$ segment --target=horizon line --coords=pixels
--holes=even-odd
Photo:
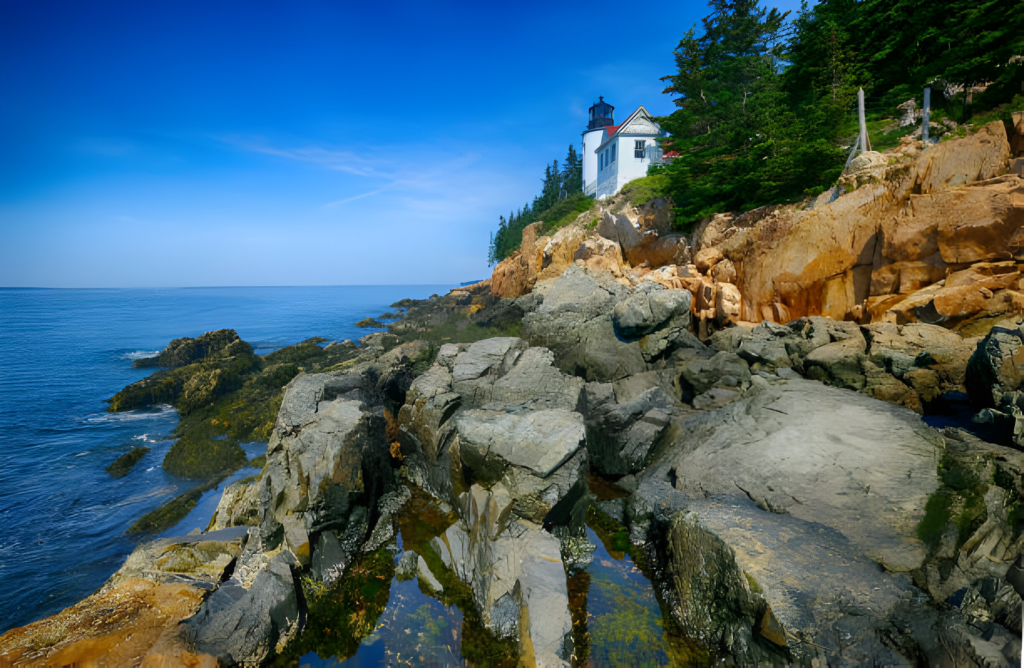
[[[318,288],[347,287],[418,287],[455,285],[466,286],[465,282],[442,282],[440,283],[424,283],[420,284],[408,283],[384,284],[338,284],[274,285],[222,285],[188,286],[108,286],[101,287],[91,286],[67,287],[29,286],[0,286],[0,290],[176,290],[199,289],[246,288]]]

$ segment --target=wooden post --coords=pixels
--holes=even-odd
[[[860,149],[862,153],[869,150],[868,136],[866,124],[865,111],[865,101],[863,88],[858,89],[858,106],[860,133]]]
[[[929,141],[930,119],[930,87],[926,86],[924,89],[924,95],[922,127],[922,133],[923,143],[926,147]]]

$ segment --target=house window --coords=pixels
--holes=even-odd
[[[616,144],[613,144],[611,148],[611,154],[610,161],[613,162],[616,160]]]
[[[646,140],[635,140],[635,148],[634,152],[635,158],[639,159],[643,159],[645,155],[645,148]]]
[[[604,153],[602,152],[599,156],[599,170],[603,170],[604,168]]]

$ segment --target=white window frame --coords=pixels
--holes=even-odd
[[[646,140],[640,139],[642,140],[635,140],[634,149],[634,154],[635,158],[640,159],[644,159],[646,150]]]

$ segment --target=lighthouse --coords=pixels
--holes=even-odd
[[[598,177],[598,157],[596,150],[602,142],[605,128],[614,125],[613,113],[615,108],[603,100],[602,95],[597,102],[589,108],[589,121],[586,129],[582,135],[583,150],[582,155],[582,176],[584,193],[591,196],[596,192]]]

